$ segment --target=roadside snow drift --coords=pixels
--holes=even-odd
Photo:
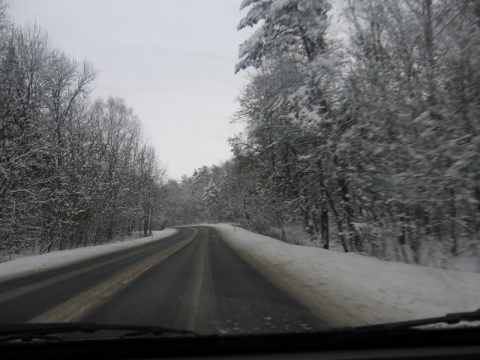
[[[30,273],[71,264],[101,255],[133,247],[164,238],[175,234],[177,230],[168,228],[162,231],[154,231],[152,236],[95,246],[86,247],[54,252],[15,259],[4,263],[0,263],[0,281],[4,281],[18,276],[22,276]]]
[[[279,287],[288,292],[321,318],[332,326],[354,326],[440,316],[453,312],[473,311],[480,308],[480,274],[439,269],[385,261],[359,255],[289,244],[228,225],[211,225],[219,232],[223,240],[247,262]]]

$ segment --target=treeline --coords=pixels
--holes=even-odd
[[[142,133],[141,124],[132,110],[119,98],[93,100],[89,97],[97,74],[88,61],[80,62],[70,58],[50,44],[47,33],[37,26],[19,27],[8,23],[3,7],[3,15],[0,36],[0,253],[5,254],[34,249],[39,252],[98,244],[137,231],[147,235],[153,228],[162,226],[159,217],[165,171],[159,164],[155,151]]]
[[[211,220],[236,221],[257,230],[301,224],[313,243],[328,249],[333,245],[344,250],[369,254],[377,257],[425,264],[443,257],[479,254],[480,206],[480,2],[476,0],[370,0],[346,2],[342,20],[348,28],[348,39],[329,36],[329,3],[317,0],[244,0],[242,6],[250,9],[238,27],[256,26],[256,30],[241,47],[237,71],[251,68],[251,79],[239,97],[239,109],[234,120],[243,123],[246,131],[231,139],[234,160],[212,170],[200,193],[198,173],[176,185],[199,201],[204,198],[204,217]]]
[[[138,119],[121,99],[91,101],[89,95],[96,75],[91,64],[74,62],[49,44],[47,35],[37,27],[19,28],[2,21],[0,57],[0,245],[2,253],[36,245],[42,251],[94,244],[139,230],[146,234],[157,227],[205,222],[235,222],[261,233],[276,229],[287,242],[296,240],[285,235],[288,228],[302,228],[312,245],[362,253],[382,258],[425,264],[460,255],[480,255],[480,2],[476,0],[359,0],[344,2],[343,25],[348,27],[348,37],[330,36],[329,3],[321,0],[244,0],[241,7],[249,9],[238,30],[254,25],[256,30],[241,47],[236,71],[250,70],[250,79],[238,98],[239,109],[233,120],[244,125],[244,132],[230,139],[234,158],[218,166],[198,168],[191,177],[167,181],[153,149],[142,135]]]

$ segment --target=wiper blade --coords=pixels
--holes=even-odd
[[[121,331],[128,332],[119,337],[121,338],[134,336],[149,335],[160,336],[169,334],[184,335],[198,335],[191,331],[156,326],[152,326],[113,324],[83,323],[33,323],[31,324],[0,325],[0,344],[16,340],[29,341],[36,339],[43,340],[52,340],[61,341],[62,339],[55,335],[78,332],[89,334],[104,330],[115,331]]]
[[[379,331],[414,328],[417,327],[445,323],[450,325],[457,324],[461,322],[469,322],[480,321],[480,308],[475,311],[469,312],[460,312],[448,314],[444,316],[438,317],[429,318],[405,321],[373,325],[362,326],[354,329],[361,331]]]

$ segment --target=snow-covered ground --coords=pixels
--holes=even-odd
[[[473,311],[480,308],[480,274],[476,273],[448,270],[384,261],[360,255],[289,244],[228,225],[211,225],[221,232],[223,240],[249,263],[278,286],[286,290],[332,326],[351,326],[407,320],[444,315],[453,312]]]
[[[178,230],[169,228],[162,231],[154,231],[152,236],[101,245],[54,252],[15,259],[4,263],[0,263],[0,281],[7,280],[18,276],[22,276],[34,272],[77,262],[97,256],[118,251],[124,249],[136,246],[164,238],[174,234]]]

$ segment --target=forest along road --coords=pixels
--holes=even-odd
[[[115,324],[148,325],[190,330],[201,333],[237,333],[292,332],[324,329],[328,326],[320,320],[286,292],[276,287],[247,264],[218,237],[214,229],[206,227],[181,227],[175,235],[147,244],[77,263],[0,283],[0,324],[34,322],[41,323],[80,321]]]

